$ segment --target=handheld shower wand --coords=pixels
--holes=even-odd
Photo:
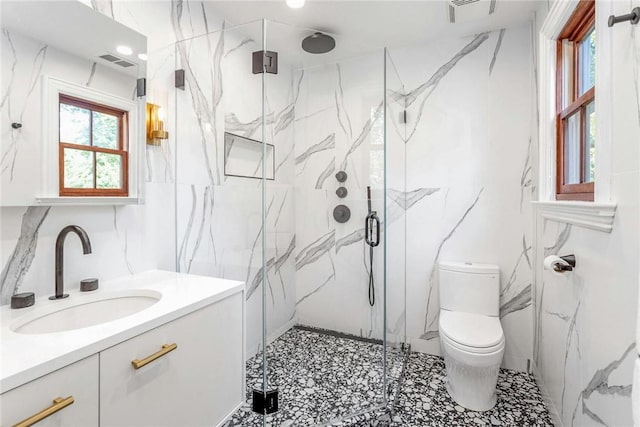
[[[375,302],[375,292],[373,270],[373,251],[374,247],[378,246],[380,242],[380,221],[376,211],[372,211],[371,192],[371,187],[367,186],[367,193],[368,213],[365,219],[365,242],[369,247],[369,286],[368,293],[370,306],[374,306]]]

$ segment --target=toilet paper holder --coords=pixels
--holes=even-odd
[[[572,254],[564,256],[560,256],[561,259],[565,261],[568,265],[560,264],[558,263],[553,265],[553,269],[557,272],[572,271],[573,269],[576,265],[576,260],[575,255]]]

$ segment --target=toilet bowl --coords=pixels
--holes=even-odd
[[[504,354],[505,340],[499,317],[499,269],[496,265],[460,263],[440,263],[439,268],[440,306],[439,329],[442,355],[445,362],[447,381],[446,388],[453,400],[461,406],[476,411],[485,411],[491,409],[497,401],[496,386],[499,370]]]

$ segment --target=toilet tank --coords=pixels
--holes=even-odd
[[[499,268],[497,265],[473,263],[451,262],[439,262],[439,292],[441,309],[495,316],[499,316],[500,280]]]

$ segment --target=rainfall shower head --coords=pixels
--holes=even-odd
[[[302,44],[303,50],[309,53],[316,54],[321,54],[329,52],[335,48],[336,43],[334,38],[326,34],[319,32],[317,32],[303,39]]]

